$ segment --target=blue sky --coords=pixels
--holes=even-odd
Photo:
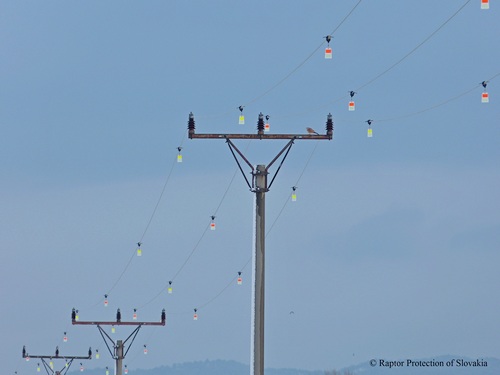
[[[167,309],[167,327],[142,329],[125,362],[131,370],[194,360],[229,359],[248,363],[250,356],[250,269],[246,264],[251,254],[253,198],[223,141],[187,140],[186,127],[189,111],[194,113],[198,133],[254,133],[259,111],[269,115],[272,133],[304,133],[307,125],[323,133],[327,114],[333,113],[336,137],[330,142],[297,141],[267,197],[266,329],[266,366],[323,369],[346,366],[375,358],[398,359],[450,354],[478,357],[497,356],[499,261],[500,229],[498,96],[500,66],[498,10],[494,0],[489,10],[480,10],[480,1],[361,1],[349,17],[342,22],[359,1],[274,2],[194,1],[103,2],[5,1],[0,4],[0,137],[3,259],[0,265],[1,333],[0,351],[9,371],[27,375],[36,371],[36,364],[20,360],[22,344],[33,354],[50,354],[58,344],[63,354],[81,355],[91,346],[103,353],[99,361],[90,361],[88,367],[113,366],[97,329],[70,325],[71,307],[79,308],[82,320],[112,320],[118,306],[126,319],[138,307],[139,319],[158,320],[162,307]],[[285,143],[278,141],[237,142],[253,164],[268,163]],[[334,29],[331,60],[324,59],[324,46],[307,58]],[[417,50],[372,82],[431,35],[464,4],[463,8]],[[481,82],[488,79],[489,104],[481,104]],[[355,90],[356,111],[348,112],[349,90]],[[245,105],[246,125],[238,125],[238,105]],[[215,211],[217,230],[204,232]],[[162,290],[175,274],[173,295]],[[293,185],[297,185],[298,202],[289,202]],[[183,164],[176,164],[177,147],[182,145]],[[373,138],[367,138],[367,120],[372,118]],[[132,257],[141,238],[143,257]],[[242,270],[243,286],[230,282]],[[108,308],[103,308],[102,297],[111,289]],[[116,338],[125,338],[130,332],[120,327]],[[199,321],[191,320],[194,307],[199,307]],[[267,92],[303,62],[299,70]],[[144,343],[150,348],[147,357],[141,353]],[[65,330],[70,341],[61,342]]]

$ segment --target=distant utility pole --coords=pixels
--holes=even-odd
[[[265,193],[269,190],[277,175],[293,144],[297,140],[331,140],[333,136],[333,121],[330,113],[327,118],[325,135],[318,134],[313,129],[307,128],[308,134],[265,134],[264,116],[260,112],[257,125],[257,134],[195,134],[195,126],[194,115],[190,112],[188,123],[188,135],[190,139],[224,139],[228,145],[231,152],[250,190],[256,194],[255,217],[255,243],[253,255],[253,263],[252,310],[252,341],[251,375],[264,375],[264,299],[265,285]],[[281,139],[289,141],[269,164],[253,166],[231,140],[233,139],[252,139],[267,140],[272,139],[277,140]],[[284,152],[283,158],[269,184],[268,179],[269,169]],[[252,176],[250,183],[242,168],[235,152],[239,155],[244,162],[250,167]]]
[[[166,316],[165,309],[162,310],[160,322],[139,322],[135,321],[129,322],[125,322],[121,321],[121,314],[120,309],[117,310],[116,321],[80,321],[77,317],[76,309],[72,309],[72,325],[96,325],[105,343],[112,358],[115,359],[115,375],[122,375],[123,369],[123,360],[126,356],[141,327],[144,326],[165,326],[166,322]],[[117,340],[116,342],[105,332],[101,326],[136,326],[132,333],[124,340]],[[125,345],[130,338],[131,341],[126,350]],[[114,349],[111,351],[110,343]]]
[[[72,362],[76,359],[85,360],[90,360],[92,357],[92,351],[90,347],[87,356],[72,356],[60,355],[58,346],[56,349],[54,355],[29,355],[24,345],[21,356],[27,360],[37,358],[42,360],[42,363],[48,375],[65,375],[71,366]],[[53,359],[64,359],[65,361],[64,367],[60,370],[54,370]],[[45,362],[48,358],[49,363]]]

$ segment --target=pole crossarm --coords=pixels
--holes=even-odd
[[[166,322],[166,316],[165,309],[162,310],[161,316],[161,320],[158,322],[148,322],[126,321],[121,321],[121,316],[120,309],[118,309],[117,314],[117,321],[81,321],[77,318],[76,311],[74,308],[72,311],[72,325],[92,325],[103,326],[107,325],[116,326],[165,326]]]
[[[115,326],[165,326],[165,322],[126,322],[106,321],[76,321],[71,324],[76,325],[89,325],[104,326],[108,325]]]
[[[58,347],[56,347],[56,351],[55,351],[54,355],[34,355],[28,354],[28,353],[25,346],[23,346],[22,354],[22,358],[29,359],[33,358],[44,359],[63,359],[67,360],[80,359],[85,360],[92,359],[92,351],[90,347],[87,356],[76,356],[60,355]]]
[[[51,355],[29,355],[22,358],[26,358],[35,359],[35,358],[42,359],[62,359],[67,360],[78,359],[87,360],[92,359],[92,356],[77,356],[57,355],[59,356]]]
[[[232,134],[211,134],[208,133],[204,134],[189,134],[189,139],[258,139],[262,140],[266,139],[271,140],[296,139],[305,140],[331,140],[333,136],[327,135],[305,134],[265,134],[261,135],[257,134],[240,134],[236,133]]]
[[[260,112],[257,125],[257,134],[248,134],[232,133],[218,134],[216,133],[196,134],[195,129],[195,122],[193,113],[189,113],[188,128],[188,137],[191,139],[258,139],[262,140],[267,139],[267,140],[286,139],[315,140],[332,140],[334,127],[332,115],[328,113],[326,125],[326,134],[322,135],[310,128],[306,128],[309,134],[266,134],[264,128],[265,127],[263,114]]]

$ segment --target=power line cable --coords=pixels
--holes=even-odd
[[[295,73],[303,66],[304,66],[307,61],[311,59],[318,50],[324,45],[325,41],[322,41],[312,52],[291,71],[280,80],[264,92],[251,100],[244,105],[245,106],[249,105],[255,102],[263,97],[272,91],[279,86],[289,78]],[[351,15],[361,2],[363,0],[359,0],[350,11],[333,31],[328,35],[331,37]]]
[[[410,51],[405,55],[388,68],[367,82],[353,91],[360,91],[360,90],[374,82],[387,73],[397,66],[411,55],[416,51],[434,36],[447,24],[456,16],[460,13],[471,0],[468,0],[456,11],[445,21],[435,30],[426,38]]]

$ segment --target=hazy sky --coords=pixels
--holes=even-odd
[[[195,114],[197,133],[254,133],[259,112],[270,115],[271,133],[304,133],[307,125],[323,133],[329,111],[336,121],[334,141],[296,141],[267,198],[266,297],[266,367],[337,368],[378,358],[391,360],[452,354],[481,358],[498,355],[499,319],[500,163],[500,76],[500,25],[496,0],[488,11],[480,9],[480,0],[361,1],[348,18],[358,1],[44,1],[5,0],[0,3],[0,172],[2,260],[0,264],[0,353],[8,373],[35,374],[37,360],[21,360],[22,345],[32,354],[52,354],[58,344],[62,355],[85,355],[90,345],[103,354],[86,367],[114,366],[96,327],[71,326],[71,308],[79,308],[81,320],[113,320],[118,307],[127,321],[137,307],[139,320],[158,321],[163,307],[167,312],[167,327],[142,328],[125,361],[130,370],[210,358],[250,362],[251,267],[253,199],[224,141],[188,140],[186,128],[189,111]],[[267,164],[284,145],[284,141],[236,142],[252,163]],[[332,31],[333,59],[324,59],[325,43],[307,59]],[[487,87],[491,102],[481,103],[482,81],[492,78]],[[355,90],[356,111],[348,112],[349,90]],[[132,330],[119,326],[114,337],[124,340]],[[245,125],[238,125],[239,105],[244,105]],[[216,214],[216,231],[207,230],[210,216]],[[290,202],[291,186],[297,185],[297,202]],[[373,138],[367,138],[367,119],[372,119]],[[176,163],[177,146],[182,146],[183,163]],[[134,256],[137,241],[142,241],[142,257]],[[236,285],[237,271],[242,271],[243,285]],[[109,292],[109,307],[103,307],[103,295]],[[167,294],[166,285],[173,279],[173,294]],[[199,321],[193,321],[193,308],[198,308]],[[269,92],[276,84],[300,66],[298,70]]]

